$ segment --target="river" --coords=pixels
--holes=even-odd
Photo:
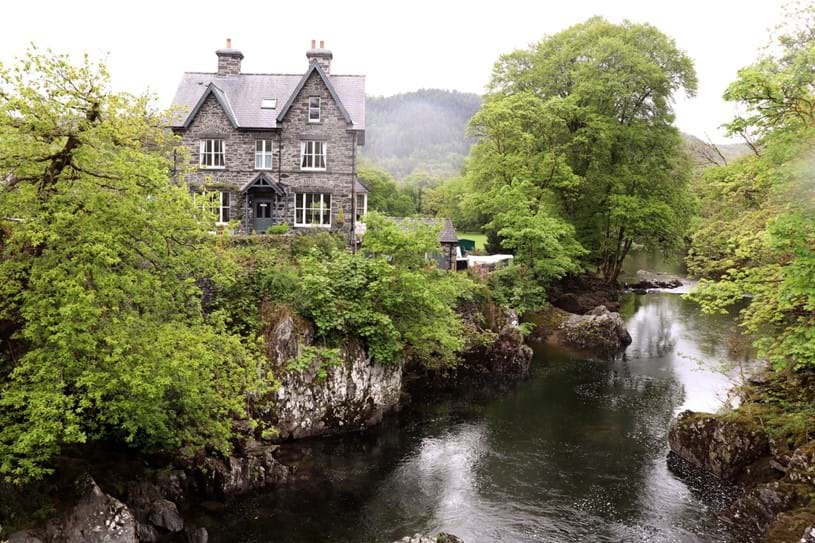
[[[502,391],[466,390],[441,398],[416,398],[411,407],[367,434],[306,441],[282,448],[283,460],[297,463],[300,475],[295,481],[270,492],[232,502],[226,510],[201,517],[215,542],[391,542],[408,534],[444,531],[454,533],[468,542],[727,542],[726,533],[717,522],[711,503],[668,470],[666,434],[671,417],[682,409],[717,410],[740,371],[719,371],[750,362],[743,343],[729,316],[705,316],[694,304],[673,293],[626,295],[622,310],[634,341],[621,358],[614,361],[590,361],[536,343],[531,379]]]

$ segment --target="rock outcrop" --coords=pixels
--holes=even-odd
[[[655,273],[642,270],[637,271],[637,281],[624,284],[624,288],[635,291],[646,291],[656,289],[675,289],[681,287],[687,283],[680,277],[659,272]]]
[[[79,499],[76,504],[59,519],[55,519],[48,523],[44,540],[77,543],[135,543],[139,541],[136,517],[125,504],[102,491],[89,475],[84,475],[78,479],[76,483]]]
[[[684,411],[677,416],[669,431],[668,438],[671,451],[687,461],[706,470],[720,478],[730,480],[734,479],[749,465],[770,454],[769,442],[765,433],[751,424],[735,420],[729,420],[709,414]]]
[[[813,486],[815,492],[815,440],[797,449],[789,456],[789,460],[786,467],[788,479],[793,482],[805,483]]]
[[[591,274],[585,274],[577,276],[568,276],[562,279],[552,286],[548,295],[554,306],[567,312],[582,315],[601,305],[612,311],[619,311],[620,306],[619,301],[620,290],[616,284],[610,284]]]
[[[815,534],[812,529],[815,524],[815,511],[812,507],[812,497],[815,492],[815,442],[811,442],[790,453],[774,451],[766,434],[762,429],[747,421],[704,413],[685,411],[678,416],[669,430],[669,443],[672,453],[722,479],[741,482],[745,491],[722,512],[722,517],[732,525],[741,538],[747,541],[765,541],[772,543],[811,541]]]
[[[207,543],[208,537],[206,529],[187,526],[175,503],[162,495],[161,490],[153,481],[131,482],[122,501],[104,492],[90,475],[84,473],[76,481],[73,505],[62,514],[50,520],[40,529],[13,533],[9,538],[9,543],[128,543],[170,541],[187,541],[197,543]],[[193,478],[188,478],[186,482],[193,485]]]
[[[281,307],[269,320],[266,335],[267,353],[274,367],[274,372],[279,382],[277,392],[264,403],[256,405],[255,412],[278,430],[278,439],[283,440],[333,434],[364,429],[381,421],[384,415],[398,404],[401,392],[403,369],[401,363],[388,366],[375,363],[359,344],[349,344],[340,349],[339,363],[326,364],[317,357],[307,368],[294,368],[291,364],[313,340],[313,329],[310,323]]]
[[[464,543],[463,540],[454,535],[442,532],[435,536],[423,535],[418,533],[412,536],[406,536],[393,543]]]
[[[756,486],[737,499],[722,515],[725,519],[734,524],[740,535],[750,541],[758,541],[768,533],[770,527],[778,518],[781,513],[793,510],[803,505],[808,499],[800,486],[783,481],[775,481]],[[780,531],[782,524],[776,525],[776,531]],[[802,533],[803,527],[796,531],[798,536]]]
[[[570,315],[560,326],[558,332],[559,342],[565,346],[575,348],[579,350],[597,352],[604,354],[611,354],[619,352],[631,343],[632,339],[620,314],[615,312],[611,312],[604,306],[598,306],[584,315]]]
[[[197,495],[202,497],[219,499],[234,496],[269,487],[275,484],[286,480],[289,475],[289,468],[280,463],[273,455],[275,447],[271,445],[263,445],[258,443],[244,450],[242,456],[230,456],[225,459],[210,457],[197,464],[192,470],[197,486]]]

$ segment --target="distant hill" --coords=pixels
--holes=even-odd
[[[387,97],[368,97],[366,106],[367,126],[366,143],[360,154],[368,163],[385,170],[398,179],[402,179],[414,173],[426,173],[443,177],[453,176],[459,174],[473,142],[465,134],[467,122],[481,108],[482,98],[477,94],[435,89],[424,89]],[[699,167],[728,162],[751,152],[746,144],[718,144],[714,147],[697,137],[682,133],[685,145]]]
[[[451,176],[459,173],[472,143],[465,135],[467,121],[481,108],[482,98],[476,94],[434,89],[423,89],[418,91],[386,97],[368,97],[366,107],[366,143],[361,152],[362,157],[372,164],[384,169],[400,180],[412,173],[425,172],[441,176]]]
[[[714,165],[723,165],[752,152],[746,143],[726,144],[716,144],[713,146],[697,137],[689,134],[681,133],[687,149],[699,167],[704,167]]]

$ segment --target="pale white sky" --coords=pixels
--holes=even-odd
[[[305,51],[311,39],[323,39],[334,54],[332,72],[366,74],[368,94],[387,95],[423,88],[441,88],[482,93],[497,57],[597,14],[615,22],[627,19],[653,24],[669,35],[694,59],[699,79],[699,95],[693,100],[680,99],[677,105],[677,124],[682,130],[701,137],[707,132],[714,140],[723,141],[718,126],[730,119],[732,109],[720,96],[739,68],[754,61],[757,49],[768,41],[768,29],[780,21],[782,0],[690,0],[668,2],[657,0],[475,1],[417,0],[396,2],[335,0],[280,1],[217,0],[128,2],[76,0],[70,1],[17,0],[3,4],[0,38],[0,62],[8,63],[25,52],[28,43],[76,55],[86,52],[98,58],[107,54],[115,88],[139,93],[149,87],[159,95],[162,105],[169,105],[182,71],[215,71],[215,49],[223,46],[227,36],[244,54],[243,71],[297,73],[306,71]]]

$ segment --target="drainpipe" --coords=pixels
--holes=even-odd
[[[357,136],[357,132],[353,131],[352,162],[351,187],[351,233],[350,238],[351,242],[352,254],[356,254],[357,249],[356,236],[356,208],[357,204],[356,191],[356,158]]]
[[[278,139],[278,178],[277,182],[280,184],[281,183],[282,163],[282,133],[277,133]],[[288,216],[288,193],[284,190],[283,200],[284,206],[284,217]],[[291,226],[294,227],[294,220]]]

